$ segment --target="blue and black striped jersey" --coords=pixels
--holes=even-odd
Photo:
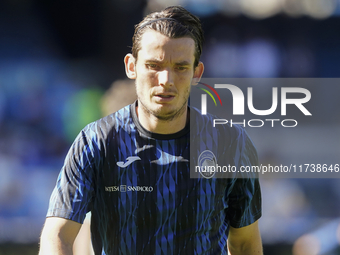
[[[202,152],[210,146],[215,147],[214,153],[220,164],[232,164],[238,167],[243,164],[257,165],[257,156],[255,148],[243,129],[237,126],[231,127],[227,125],[215,129],[206,127],[211,120],[210,116],[203,116],[194,108],[190,108],[190,113],[197,121],[177,133],[169,135],[155,134],[144,129],[138,121],[135,103],[88,125],[78,135],[69,151],[51,197],[47,217],[56,216],[82,223],[87,212],[91,211],[91,234],[95,255],[128,254],[227,254],[226,242],[229,226],[242,227],[255,222],[261,215],[261,196],[258,178],[190,178],[190,161],[197,162],[197,156],[191,155],[190,151]],[[189,146],[195,146],[193,151]]]

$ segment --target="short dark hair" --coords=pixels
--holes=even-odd
[[[204,39],[203,32],[199,18],[192,14],[184,8],[180,6],[171,6],[159,12],[155,12],[148,15],[138,24],[135,27],[135,31],[132,40],[132,54],[137,60],[138,53],[141,47],[140,42],[146,28],[152,29],[168,37],[173,38],[189,37],[193,39],[195,43],[195,59],[194,66],[197,67],[202,51],[202,47]]]

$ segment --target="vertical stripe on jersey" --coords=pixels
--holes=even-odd
[[[198,236],[196,245],[197,253],[201,254],[208,250],[211,241],[208,233],[209,233],[212,228],[210,220],[212,214],[214,210],[215,194],[215,179],[207,179],[201,178],[199,184],[200,182],[200,189],[197,191],[199,192],[197,202],[197,221],[196,225],[198,229],[197,231],[202,235]]]
[[[174,249],[174,234],[176,230],[176,210],[175,206],[176,184],[176,179],[177,171],[170,170],[175,168],[171,166],[176,163],[174,155],[176,155],[174,140],[167,141],[161,140],[156,142],[157,158],[159,154],[162,159],[162,164],[160,161],[157,171],[158,172],[157,177],[158,177],[156,185],[157,195],[157,209],[159,210],[158,214],[157,223],[158,229],[157,227],[155,235],[156,241],[156,254],[174,254],[173,247]]]
[[[198,237],[196,241],[196,254],[203,254],[207,252],[213,254],[220,254],[224,249],[226,242],[226,233],[228,225],[225,221],[225,215],[224,210],[225,206],[223,200],[228,181],[227,179],[217,179],[214,177],[210,179],[207,179],[199,175],[198,181],[199,183],[199,188],[197,192],[197,216],[196,223],[198,230]],[[197,115],[194,122],[194,128],[191,129],[190,139],[192,148],[190,150],[191,158],[196,166],[198,158],[201,153],[206,150],[213,152],[218,163],[223,162],[219,156],[223,153],[228,142],[229,137],[221,136],[218,129],[214,128],[211,122],[203,121],[202,116]],[[222,146],[217,146],[222,144]]]
[[[156,168],[152,169],[152,165],[149,158],[153,155],[153,140],[139,136],[140,135],[136,134],[136,145],[141,152],[137,154],[139,155],[143,162],[137,161],[138,169],[136,169],[137,183],[140,186],[152,186],[154,190],[151,192],[134,192],[137,198],[138,203],[135,204],[136,210],[135,212],[137,225],[135,237],[136,243],[136,248],[137,254],[155,254],[155,230],[157,217],[156,204],[156,192],[154,184],[156,181]],[[139,148],[140,143],[141,144],[145,145],[141,148]]]
[[[121,237],[119,246],[120,248],[120,252],[124,254],[132,253],[136,253],[136,224],[134,215],[137,202],[137,197],[136,192],[124,192],[120,189],[125,186],[126,189],[129,186],[137,186],[137,172],[136,165],[132,163],[128,166],[124,168],[119,168],[121,178],[119,183],[120,191],[118,195],[119,197],[118,208],[119,206],[119,215],[120,219],[119,223],[119,230]],[[126,162],[127,158],[131,156],[135,156],[136,151],[135,140],[135,132],[131,132],[133,122],[126,121],[124,124],[124,117],[118,117],[119,121],[121,121],[122,128],[119,133],[120,153],[120,161]],[[126,107],[123,112],[123,116],[127,115],[126,111],[130,111]]]

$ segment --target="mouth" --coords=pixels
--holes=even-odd
[[[156,95],[157,97],[166,98],[170,98],[175,96],[169,95]]]
[[[171,101],[174,97],[175,99],[175,95],[174,94],[166,93],[159,93],[161,94],[156,94],[155,97],[159,99],[158,100],[162,102],[166,102]]]

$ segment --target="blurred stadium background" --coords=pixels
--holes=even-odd
[[[50,195],[67,151],[76,134],[88,123],[119,108],[118,101],[126,95],[126,102],[134,99],[121,86],[126,83],[123,58],[130,50],[134,24],[138,23],[146,13],[171,5],[182,5],[202,19],[206,37],[202,58],[206,67],[204,77],[338,77],[340,72],[340,0],[142,0],[138,1],[126,0],[67,0],[52,1],[38,0],[2,0],[0,4],[0,255],[25,254],[37,254],[39,236],[44,220]],[[261,226],[265,254],[286,255],[333,255],[340,254],[340,179],[274,179],[262,181],[263,199],[263,214]],[[261,139],[254,137],[262,161],[271,162],[290,161],[289,146],[277,146],[285,141],[286,137],[276,137],[276,144],[272,143],[273,134],[264,134]],[[339,128],[339,117],[329,133],[320,133],[321,138],[333,143],[331,147],[309,148],[300,144],[298,155],[303,157],[312,150],[320,153],[320,157],[329,153],[340,156],[339,136],[332,136]],[[339,88],[334,88],[334,93],[326,93],[319,87],[313,91],[313,95],[324,95],[327,103],[321,106],[326,114],[325,119],[332,120],[339,112]],[[269,152],[263,144],[272,145]],[[315,131],[309,136],[314,139]]]

